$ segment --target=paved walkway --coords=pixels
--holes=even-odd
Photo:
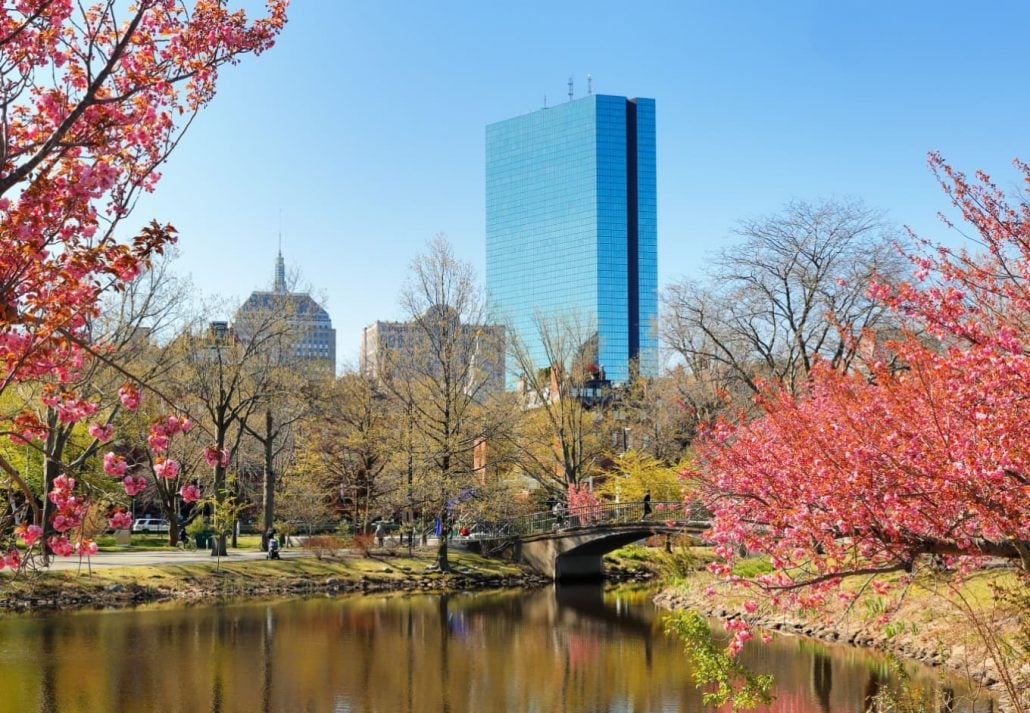
[[[172,565],[215,561],[208,550],[179,551],[159,550],[158,551],[100,552],[90,558],[89,565],[95,568]],[[265,558],[265,552],[253,550],[230,550],[228,555],[221,559],[225,562],[260,560]],[[50,570],[77,570],[81,565],[78,557],[56,557],[51,565]],[[285,559],[303,556],[303,551],[289,550],[281,550],[281,556]],[[85,557],[81,562],[83,571],[88,567]]]

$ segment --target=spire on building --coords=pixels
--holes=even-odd
[[[276,261],[274,285],[274,292],[279,293],[286,293],[285,262],[280,248]]]

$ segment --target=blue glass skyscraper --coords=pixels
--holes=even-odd
[[[624,382],[630,377],[630,364],[635,360],[644,376],[657,373],[657,250],[655,100],[591,94],[590,96],[489,125],[486,130],[486,287],[494,317],[514,328],[539,367],[548,367],[534,322],[534,314],[558,317],[566,313],[590,320],[597,330],[597,361],[612,382]]]

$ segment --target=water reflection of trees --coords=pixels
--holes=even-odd
[[[357,711],[483,713],[506,711],[698,711],[702,708],[678,641],[667,639],[649,609],[618,595],[601,596],[600,590],[542,591],[530,594],[332,599],[234,606],[109,613],[0,621],[0,657],[5,689],[0,710],[111,713],[222,711]],[[859,711],[872,686],[881,686],[881,675],[860,652],[799,644],[795,639],[747,650],[748,662],[775,674],[780,692],[772,711]],[[940,697],[957,712],[969,709],[961,701]]]

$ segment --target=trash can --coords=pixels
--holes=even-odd
[[[196,533],[194,536],[197,549],[207,549],[209,545],[209,539],[211,536],[211,532],[202,532],[200,533]]]

